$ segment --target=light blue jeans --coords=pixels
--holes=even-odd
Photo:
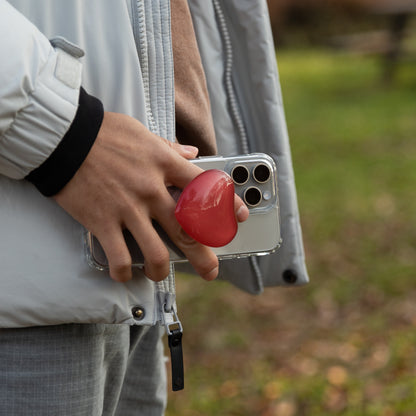
[[[102,416],[128,416],[132,415],[155,416],[163,416],[166,405],[166,375],[162,339],[163,327],[132,327],[125,325],[84,324],[65,325],[16,329],[0,329],[0,416]]]

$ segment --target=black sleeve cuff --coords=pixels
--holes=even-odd
[[[104,110],[101,101],[87,93],[82,87],[80,90],[79,105],[76,115],[69,129],[49,158],[44,161],[41,165],[26,176],[27,180],[34,184],[41,193],[46,196],[52,196],[59,192],[72,178],[88,154],[98,134],[104,115]]]

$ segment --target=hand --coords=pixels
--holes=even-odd
[[[126,228],[131,232],[141,249],[145,259],[145,275],[156,282],[163,279],[169,274],[169,255],[166,247],[152,225],[152,219],[156,220],[164,229],[172,240],[184,253],[198,274],[207,280],[216,279],[218,272],[218,260],[211,249],[198,243],[185,234],[174,216],[175,204],[166,187],[172,185],[182,189],[203,170],[187,160],[195,158],[198,152],[197,148],[170,142],[150,132],[142,123],[126,115],[106,112],[96,140],[87,157],[74,176],[54,198],[69,214],[97,237],[106,253],[112,278],[117,281],[126,281],[132,278],[131,257],[121,232]],[[235,197],[235,209],[237,220],[244,221],[248,216],[248,210],[240,198]]]

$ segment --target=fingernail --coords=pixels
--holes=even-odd
[[[194,155],[198,154],[199,150],[197,147],[189,145],[181,145],[183,150],[187,153]]]
[[[238,221],[241,222],[245,221],[248,219],[249,215],[249,211],[246,205],[242,204],[240,207],[237,211],[236,216]]]
[[[204,276],[203,276],[205,280],[211,281],[212,280],[216,279],[216,278],[218,275],[219,270],[218,267],[216,267],[213,269],[208,273]]]

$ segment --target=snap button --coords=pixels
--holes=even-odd
[[[292,269],[288,269],[284,271],[282,275],[284,281],[288,284],[293,284],[297,282],[298,277],[295,271],[291,270]]]
[[[134,318],[134,319],[139,320],[143,320],[143,319],[145,316],[145,311],[141,306],[137,306],[132,308],[132,314]]]

